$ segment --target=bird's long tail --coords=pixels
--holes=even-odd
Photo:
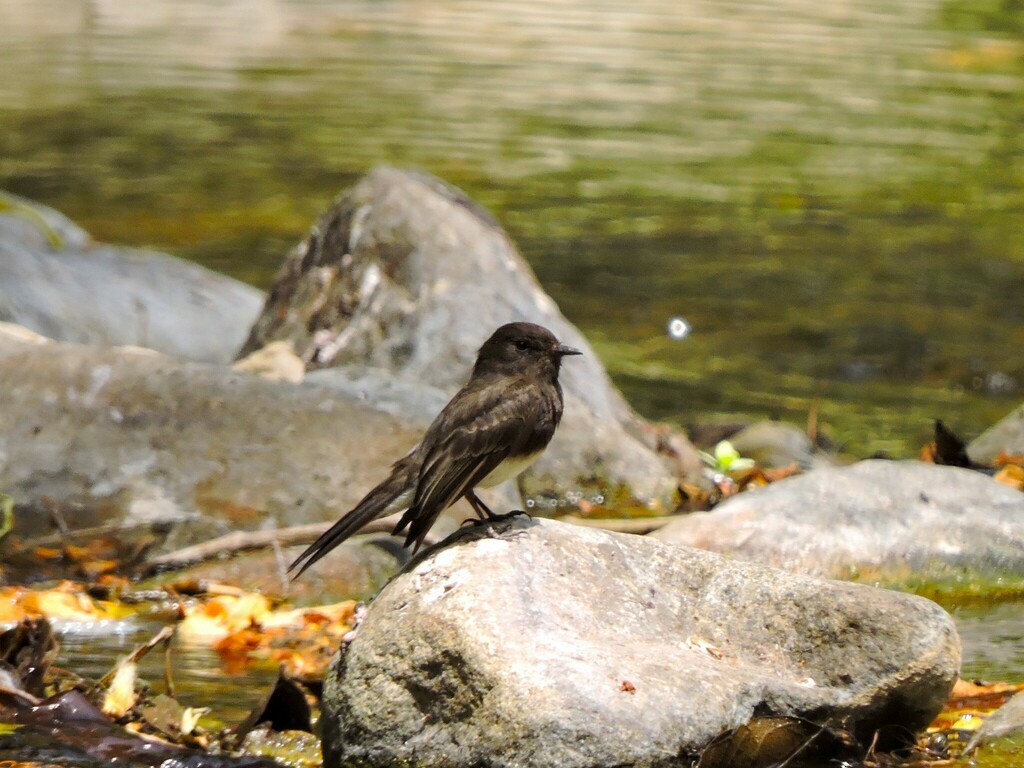
[[[409,502],[404,498],[412,495],[407,491],[408,479],[404,472],[397,471],[366,495],[358,505],[343,516],[295,559],[288,568],[288,572],[297,570],[292,578],[296,579],[307,569],[371,521],[398,511],[406,506]]]

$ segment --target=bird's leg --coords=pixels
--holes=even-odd
[[[533,519],[525,510],[513,510],[504,514],[497,514],[490,510],[472,491],[465,493],[465,497],[479,517],[478,521],[470,518],[463,521],[462,526],[468,525],[479,526],[501,521],[507,520],[520,515],[524,515],[528,518]]]
[[[478,498],[472,490],[465,493],[465,497],[481,521],[494,519],[498,517],[491,509]]]

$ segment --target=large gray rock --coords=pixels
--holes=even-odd
[[[20,324],[56,340],[96,345],[137,345],[189,359],[210,362],[226,362],[232,360],[262,306],[263,296],[256,289],[188,262],[160,253],[94,243],[85,232],[55,211],[14,196],[0,195],[0,320]]]
[[[1024,405],[1021,405],[983,433],[970,443],[967,449],[970,457],[973,461],[984,464],[989,464],[1002,452],[1013,455],[1024,455]]]
[[[937,605],[919,597],[846,583],[820,581],[653,540],[520,517],[497,525],[490,535],[484,530],[460,531],[458,544],[439,547],[390,583],[374,600],[350,642],[344,644],[325,679],[322,720],[325,766],[568,768],[598,766],[678,766],[717,737],[757,716],[786,715],[843,726],[867,742],[876,729],[891,726],[915,731],[928,723],[945,701],[959,669],[960,645],[951,618]]]
[[[943,579],[962,570],[998,575],[1024,570],[1024,495],[975,471],[922,463],[872,460],[841,468],[823,468],[730,498],[712,511],[687,516],[651,534],[661,540],[703,548],[797,572],[834,577]]]
[[[147,350],[41,343],[0,331],[0,488],[14,498],[19,507],[12,539],[48,532],[52,526],[50,511],[57,507],[72,530],[98,525],[133,526],[186,520],[176,544],[200,541],[213,534],[327,520],[348,509],[383,476],[392,462],[414,444],[421,433],[372,408],[319,385],[272,382],[223,367],[184,362]]]
[[[567,396],[563,425],[543,458],[527,472],[521,484],[527,492],[556,490],[563,493],[596,483],[604,490],[626,487],[640,500],[672,505],[679,473],[699,471],[699,460],[685,441],[676,440],[672,459],[656,450],[661,436],[634,413],[611,384],[597,356],[579,331],[564,318],[506,235],[490,216],[466,199],[462,193],[425,174],[379,167],[352,188],[330,209],[288,259],[241,354],[247,354],[275,340],[289,341],[311,367],[348,366],[370,367],[439,391],[445,401],[465,382],[479,346],[498,325],[514,320],[530,320],[549,327],[562,341],[584,350],[586,356],[565,362],[561,378]],[[376,389],[370,388],[366,396],[373,401]]]

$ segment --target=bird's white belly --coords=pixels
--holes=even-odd
[[[477,486],[487,488],[495,486],[518,475],[535,462],[543,451],[539,451],[535,453],[519,457],[506,459],[479,482]]]

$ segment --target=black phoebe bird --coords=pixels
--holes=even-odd
[[[562,414],[563,399],[558,377],[562,357],[582,353],[560,343],[550,331],[533,323],[517,322],[500,326],[480,348],[470,379],[437,416],[418,445],[394,464],[391,474],[302,553],[288,568],[300,574],[370,521],[406,509],[392,534],[406,533],[405,547],[415,542],[414,553],[439,514],[464,496],[481,520],[497,517],[473,492],[476,487],[491,487],[519,474],[537,459],[554,435]]]

